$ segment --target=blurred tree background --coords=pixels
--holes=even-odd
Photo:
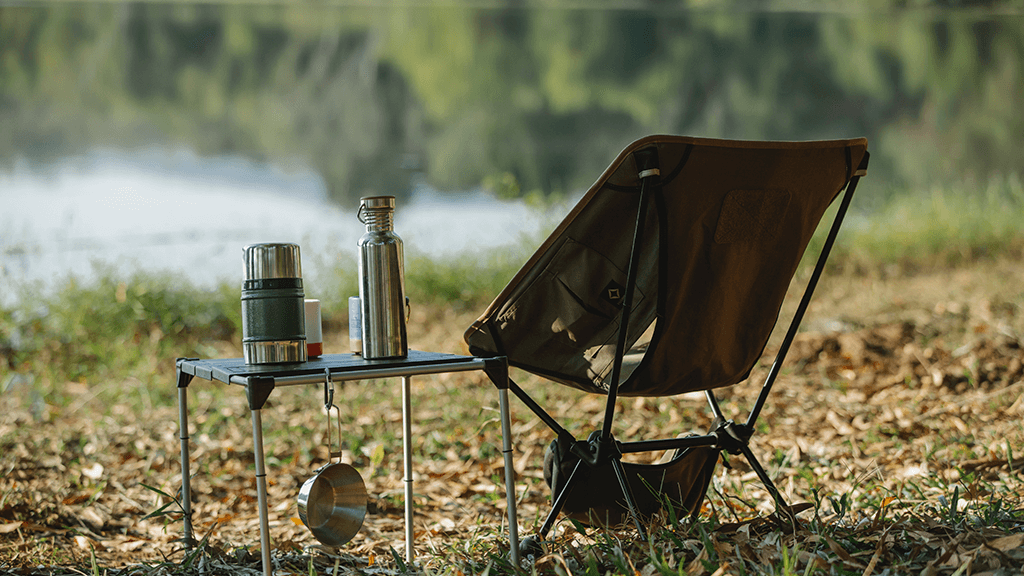
[[[24,160],[37,167],[96,148],[184,147],[207,156],[236,155],[277,165],[312,168],[322,175],[333,200],[350,204],[366,193],[404,194],[418,177],[448,191],[487,185],[506,195],[574,192],[589,185],[624,145],[650,132],[747,139],[809,139],[866,136],[872,141],[872,177],[893,185],[871,187],[876,195],[948,181],[967,181],[1022,172],[1024,157],[1024,1],[874,0],[838,5],[653,0],[580,6],[524,0],[489,6],[451,4],[389,7],[354,4],[238,4],[62,2],[0,7],[0,171]]]

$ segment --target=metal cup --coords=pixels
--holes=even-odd
[[[337,547],[349,542],[360,530],[366,514],[368,497],[363,480],[359,474],[351,465],[335,462],[320,468],[313,477],[306,480],[300,490],[297,507],[300,519],[310,530],[316,539],[324,545]]]

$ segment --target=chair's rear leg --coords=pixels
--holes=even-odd
[[[772,480],[749,447],[749,439],[752,432],[752,425],[738,425],[726,419],[714,393],[710,390],[706,390],[705,394],[712,412],[718,423],[713,431],[719,438],[718,446],[730,453],[735,454],[739,453],[744,456],[775,502],[777,513],[782,517],[786,517],[795,529],[798,525],[798,521],[793,514],[791,509],[784,499]]]
[[[785,517],[795,530],[799,526],[799,522],[786,502],[782,495],[747,444],[739,446],[742,453],[774,500],[776,507],[776,511],[780,517]]]

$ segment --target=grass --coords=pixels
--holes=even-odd
[[[39,286],[16,287],[24,304],[0,308],[0,348],[7,360],[0,383],[8,388],[14,380],[29,379],[47,396],[60,393],[53,385],[65,382],[102,382],[123,374],[142,375],[141,385],[153,385],[148,379],[175,356],[210,357],[219,354],[213,343],[240,339],[241,320],[237,286],[228,283],[212,291],[196,290],[174,276],[138,274],[124,279],[109,269],[99,269],[96,282],[84,286],[72,278],[41,298]],[[889,200],[869,210],[851,213],[829,262],[831,273],[889,276],[967,265],[980,260],[1021,257],[1024,242],[1024,184],[1016,174],[977,184],[937,185],[923,192],[888,193]],[[539,240],[530,238],[527,245],[439,260],[410,252],[407,262],[407,294],[415,305],[459,311],[481,311],[513,275]],[[358,293],[355,262],[340,255],[338,264],[321,282],[325,326],[345,326],[348,296]],[[816,254],[828,229],[822,225],[807,252]]]
[[[649,542],[636,542],[628,531],[598,531],[562,522],[535,570],[543,574],[861,574],[885,566],[895,572],[950,573],[938,559],[951,545],[981,566],[998,534],[1020,534],[1024,525],[1019,457],[1008,439],[996,447],[982,431],[954,432],[925,448],[893,422],[877,422],[859,437],[873,445],[892,444],[894,450],[924,450],[927,462],[993,462],[976,469],[954,469],[896,480],[858,464],[848,464],[856,477],[835,480],[835,462],[829,456],[792,458],[785,448],[764,446],[770,474],[785,469],[797,492],[813,500],[799,531],[781,529],[766,516],[764,493],[742,479],[742,466],[716,477],[704,510],[695,523],[670,514],[653,525]],[[47,430],[44,424],[78,413],[100,421],[125,420],[176,405],[167,370],[177,356],[223,357],[241,337],[237,285],[199,292],[169,277],[141,275],[122,278],[109,271],[87,286],[70,280],[51,294],[26,293],[25,303],[0,310],[0,394],[18,398],[32,414],[37,427],[7,429],[0,442],[4,451],[27,445],[64,455],[69,470],[88,466],[90,450],[110,449],[122,442],[101,432]],[[1017,177],[992,180],[974,190],[938,186],[924,193],[895,196],[868,216],[854,213],[831,261],[832,273],[883,278],[967,266],[980,261],[1020,258],[1024,239],[1024,188]],[[487,387],[466,388],[464,381],[429,380],[421,386],[439,402],[423,404],[426,422],[415,447],[431,474],[440,476],[449,462],[480,469],[474,492],[453,511],[437,509],[435,515],[477,519],[456,538],[428,538],[429,553],[420,570],[435,574],[506,573],[512,571],[502,553],[500,526],[475,512],[500,506],[501,478],[484,464],[496,459],[497,428]],[[412,254],[406,260],[408,291],[423,325],[437,324],[446,331],[486,307],[529,254],[529,247],[438,261]],[[367,481],[386,487],[399,465],[397,456],[380,449],[400,442],[393,416],[394,389],[371,385],[344,390],[343,420],[364,423],[345,435],[345,445]],[[54,543],[40,542],[28,551],[34,564],[79,567],[67,573],[148,574],[247,573],[254,557],[247,548],[226,549],[211,539],[180,560],[105,567],[102,554],[90,546],[81,557]],[[312,391],[275,394],[267,420],[283,423],[267,429],[268,463],[307,473],[319,455],[313,438],[324,423],[307,412]],[[245,445],[244,407],[218,387],[195,387],[192,400],[198,411],[192,437],[230,437]],[[341,261],[324,290],[325,326],[345,326],[346,298],[355,288],[354,265]],[[328,574],[339,559],[328,554],[275,552],[292,573]],[[174,474],[149,472],[145,480],[151,506],[138,514],[175,511],[173,484],[149,484]],[[91,504],[112,488],[79,475],[44,497],[68,500],[87,492]],[[235,448],[202,441],[210,456],[202,473],[226,478],[246,472],[230,467]],[[543,482],[527,475],[521,521],[526,526],[538,525]],[[857,390],[852,381],[815,367],[809,380],[838,398]],[[631,406],[644,414],[650,427],[680,426],[677,415],[647,400]],[[402,555],[371,551],[364,555],[389,573],[402,572]],[[578,401],[573,393],[546,390],[541,394],[555,405]],[[0,495],[0,511],[9,510],[24,492],[13,488]],[[400,508],[400,498],[382,489],[381,506]],[[149,457],[129,444],[122,459]],[[740,408],[727,397],[722,404],[727,414]],[[0,548],[0,570],[13,558]],[[593,406],[584,399],[575,409],[588,413]],[[208,538],[218,529],[207,525],[199,531]],[[1007,439],[1019,437],[1019,428],[1005,431]],[[967,394],[984,394],[976,381]],[[700,420],[685,420],[681,426],[700,426]],[[908,375],[908,389],[922,384]],[[168,440],[154,433],[154,446]],[[443,402],[458,393],[461,403]],[[857,452],[852,440],[842,450]],[[996,550],[1010,559],[1012,550]]]
[[[1020,225],[1024,216],[1024,183],[1018,174],[993,177],[984,182],[964,181],[954,185],[934,184],[928,189],[916,191],[892,191],[882,195],[889,199],[882,201],[865,200],[868,207],[853,211],[840,236],[832,265],[834,269],[850,270],[854,273],[892,275],[967,265],[980,260],[1007,257],[1019,258],[1024,248],[1024,228]],[[820,230],[813,246],[821,246],[824,230]]]

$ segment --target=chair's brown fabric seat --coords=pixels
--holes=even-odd
[[[464,336],[474,355],[506,355],[511,365],[590,392],[604,393],[611,368],[641,183],[633,152],[650,147],[657,147],[661,182],[654,192],[646,217],[627,347],[649,337],[645,350],[629,354],[618,394],[628,396],[664,396],[731,385],[745,379],[760,356],[770,336],[796,268],[827,207],[855,173],[866,152],[866,139],[801,142],[733,141],[655,135],[636,141],[622,152]]]

